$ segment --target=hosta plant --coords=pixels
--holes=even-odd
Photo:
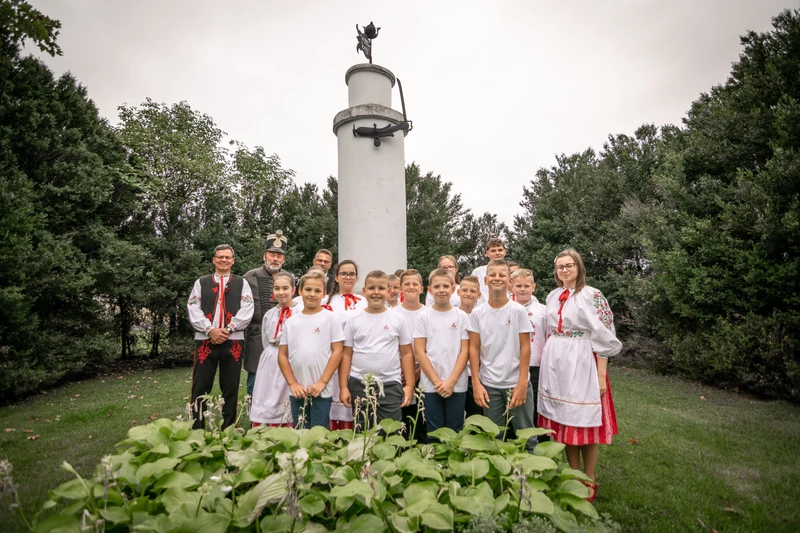
[[[561,531],[583,530],[598,517],[594,507],[584,499],[590,492],[580,481],[588,478],[559,461],[564,446],[554,442],[539,443],[532,455],[523,448],[529,436],[545,434],[545,429],[518,430],[516,440],[505,442],[495,438],[502,430],[485,416],[470,416],[461,432],[442,428],[430,434],[439,443],[423,445],[401,437],[401,422],[386,420],[374,425],[373,414],[365,405],[359,426],[371,428],[365,432],[260,427],[246,431],[232,426],[223,431],[213,422],[208,430],[191,430],[192,422],[162,419],[145,426],[131,428],[117,453],[104,458],[92,479],[86,479],[64,464],[76,477],[52,490],[45,508],[64,503],[59,512],[36,524],[35,531],[113,531],[222,533],[226,531],[365,532],[448,531],[466,529],[475,518],[488,517],[508,531],[525,518],[539,517]]]

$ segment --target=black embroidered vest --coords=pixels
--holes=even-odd
[[[243,286],[244,281],[242,277],[231,274],[228,283],[225,288],[224,306],[223,313],[223,327],[227,326],[240,309]],[[214,282],[213,275],[199,277],[201,288],[201,299],[200,303],[201,309],[205,316],[211,321],[214,328],[220,327],[218,323],[213,323],[217,303],[220,284]]]

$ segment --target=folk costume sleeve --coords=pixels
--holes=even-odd
[[[204,315],[201,306],[201,286],[198,278],[195,283],[188,299],[187,304],[188,317],[191,324],[195,331],[206,334],[213,328],[211,321]]]
[[[617,339],[613,322],[613,314],[606,299],[599,290],[587,286],[580,292],[579,307],[579,312],[584,320],[585,325],[590,329],[592,350],[600,357],[610,357],[620,352],[623,344]]]
[[[240,331],[246,329],[253,316],[254,308],[254,301],[250,285],[246,280],[242,279],[243,286],[241,296],[240,308],[236,315],[231,319],[230,324],[234,329],[234,331]]]

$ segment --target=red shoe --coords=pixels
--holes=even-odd
[[[585,486],[590,489],[590,495],[586,499],[589,503],[594,502],[597,494],[598,486],[596,482],[582,481]]]

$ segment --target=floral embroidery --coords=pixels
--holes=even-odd
[[[594,305],[597,311],[598,319],[603,323],[606,328],[610,330],[613,324],[613,314],[607,301],[600,291],[596,291],[593,296]]]
[[[253,302],[254,301],[252,296],[250,295],[246,295],[242,297],[242,302],[246,304],[252,304]]]
[[[188,306],[197,305],[201,304],[200,303],[200,298],[197,296],[192,296],[188,301]]]
[[[239,360],[242,352],[242,347],[238,340],[234,340],[233,339],[232,344],[230,351],[231,354],[234,358],[237,364]]]
[[[204,316],[210,321],[212,321],[212,313],[209,313]]]
[[[226,320],[225,318],[225,323],[226,325],[230,323],[233,316],[230,312],[226,312],[225,314]]]
[[[206,359],[211,351],[208,340],[204,340],[196,349],[196,356],[201,365]]]
[[[551,336],[571,338],[576,338],[585,336],[585,331],[563,331],[561,332],[552,332]]]

